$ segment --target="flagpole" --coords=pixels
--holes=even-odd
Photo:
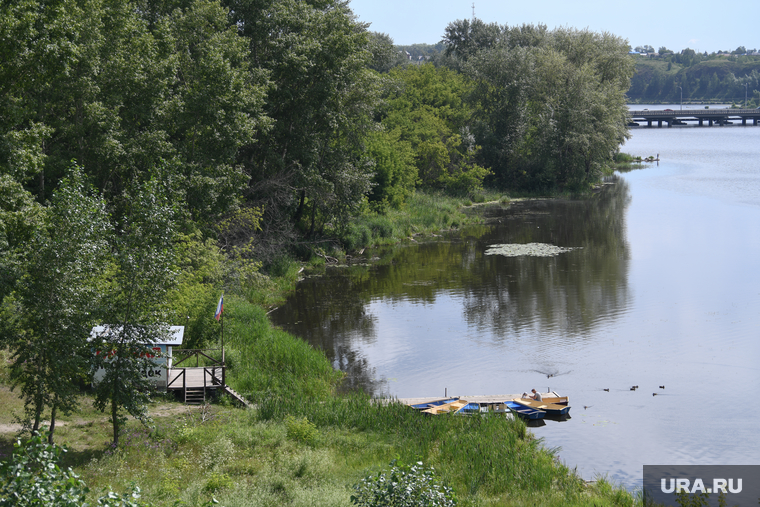
[[[225,361],[225,357],[224,336],[224,318],[222,314],[221,319],[221,336],[222,356],[222,363],[224,367]]]
[[[222,383],[224,387],[226,384],[226,370],[225,357],[224,334],[224,317],[222,311],[221,320],[221,336],[222,358]]]
[[[221,327],[221,346],[222,352],[221,356],[222,370],[222,384],[226,386],[226,368],[225,357],[224,336],[224,332],[223,301],[224,293],[222,293],[215,313],[215,317],[217,321],[220,321]]]

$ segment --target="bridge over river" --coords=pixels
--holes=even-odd
[[[760,109],[726,109],[695,109],[673,110],[651,110],[629,111],[630,122],[628,126],[639,126],[646,122],[646,126],[652,127],[655,122],[658,127],[662,127],[664,122],[669,128],[675,125],[687,125],[692,122],[702,126],[706,124],[710,126],[716,125],[721,126],[741,122],[741,126],[750,123],[756,126],[760,123]]]

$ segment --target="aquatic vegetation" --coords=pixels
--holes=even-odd
[[[528,243],[526,244],[497,244],[489,246],[484,253],[487,255],[501,255],[507,257],[531,256],[536,257],[551,257],[583,247],[560,247],[553,245],[541,243]]]

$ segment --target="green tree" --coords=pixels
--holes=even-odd
[[[533,65],[533,57],[531,48],[517,47],[512,49],[503,48],[481,53],[470,61],[466,71],[475,83],[472,99],[478,110],[474,130],[477,141],[482,147],[480,158],[482,165],[491,169],[494,173],[495,183],[505,188],[525,188],[530,185],[529,180],[542,180],[541,175],[529,175],[527,170],[520,165],[519,154],[529,126],[528,96],[532,87]]]
[[[310,235],[317,234],[327,223],[342,229],[350,215],[356,212],[371,185],[372,166],[363,155],[365,135],[373,129],[372,115],[379,96],[380,77],[367,67],[373,62],[372,45],[365,25],[357,21],[345,2],[338,0],[301,1],[285,0],[228,1],[232,21],[249,44],[252,67],[267,72],[274,86],[269,91],[265,112],[274,122],[272,129],[256,137],[256,141],[243,148],[239,159],[251,176],[247,197],[251,204],[265,208],[263,235],[276,230],[282,238],[293,224],[298,224]]]
[[[406,60],[401,55],[394,45],[393,40],[388,34],[375,32],[369,32],[369,48],[372,54],[372,61],[369,66],[372,69],[382,73],[388,72],[392,68],[401,64],[405,63]]]
[[[506,28],[494,23],[487,24],[479,19],[462,19],[448,24],[442,40],[445,45],[445,55],[451,60],[450,65],[457,68],[480,51],[486,50],[496,46],[502,40]]]
[[[153,343],[168,336],[166,309],[166,296],[176,285],[174,245],[175,237],[174,208],[170,205],[162,182],[154,179],[132,190],[127,210],[113,240],[114,269],[111,275],[112,285],[104,301],[104,317],[109,325],[104,333],[96,338],[94,344],[98,350],[96,366],[103,369],[102,377],[95,385],[95,407],[103,412],[108,408],[112,426],[114,444],[118,444],[120,430],[125,420],[124,412],[142,421],[147,422],[146,405],[151,387],[144,371],[151,367],[150,348]]]
[[[418,66],[400,67],[392,70],[389,75],[400,83],[400,91],[394,96],[389,97],[382,123],[386,130],[399,133],[400,139],[410,144],[415,155],[416,175],[421,185],[431,188],[444,189],[451,193],[465,194],[482,188],[482,182],[488,171],[474,162],[479,150],[470,129],[474,109],[464,100],[472,89],[471,83],[461,74],[444,67],[434,67],[431,63]]]
[[[0,172],[0,302],[13,291],[16,284],[23,273],[23,259],[29,251],[27,246],[38,228],[42,226],[45,214],[43,207],[36,202],[31,194],[11,175]]]
[[[110,227],[104,201],[90,189],[80,168],[74,165],[55,193],[47,210],[44,226],[37,229],[26,245],[27,251],[24,261],[24,272],[13,293],[7,300],[6,317],[13,320],[5,340],[12,352],[11,380],[14,387],[19,385],[25,402],[27,418],[32,432],[39,431],[43,412],[47,407],[51,409],[49,439],[53,439],[57,412],[69,413],[76,408],[80,386],[88,377],[90,370],[90,352],[86,341],[95,317],[93,310],[99,299],[99,278],[104,269],[109,251],[107,243]]]
[[[390,131],[386,130],[370,133],[366,140],[366,154],[374,163],[373,187],[368,196],[368,200],[376,210],[383,211],[388,207],[399,208],[413,191],[417,182],[417,169],[414,163],[414,152],[410,142],[401,139],[400,128]]]
[[[482,165],[491,168],[499,185],[511,188],[538,190],[558,188],[585,189],[599,179],[602,166],[610,161],[617,147],[627,137],[625,95],[629,87],[634,64],[624,40],[607,33],[596,33],[585,30],[559,29],[549,32],[542,26],[523,26],[506,29],[499,44],[490,49],[480,51],[466,63],[464,70],[476,83],[472,96],[478,107],[478,122],[475,126],[476,139],[482,146]]]
[[[184,203],[191,217],[200,221],[233,208],[247,177],[236,160],[237,150],[268,124],[261,114],[266,82],[264,75],[250,70],[247,44],[237,36],[237,28],[228,24],[228,12],[213,0],[191,0],[178,7],[176,2],[112,2],[108,0],[5,1],[0,11],[0,33],[4,41],[0,100],[0,162],[44,202],[63,175],[71,159],[77,159],[107,199],[117,202],[132,181],[150,179],[160,167],[168,167],[174,174],[170,181],[175,200]],[[115,207],[116,216],[123,206]]]

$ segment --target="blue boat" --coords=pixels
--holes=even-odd
[[[545,411],[538,409],[521,405],[512,401],[506,401],[505,404],[511,411],[521,417],[530,420],[544,419],[546,413]]]
[[[455,412],[457,414],[472,414],[480,412],[480,404],[475,402],[471,402],[466,405],[462,407]]]
[[[420,410],[427,409],[455,402],[459,400],[459,397],[453,398],[447,398],[419,404],[410,405],[412,408]]]

